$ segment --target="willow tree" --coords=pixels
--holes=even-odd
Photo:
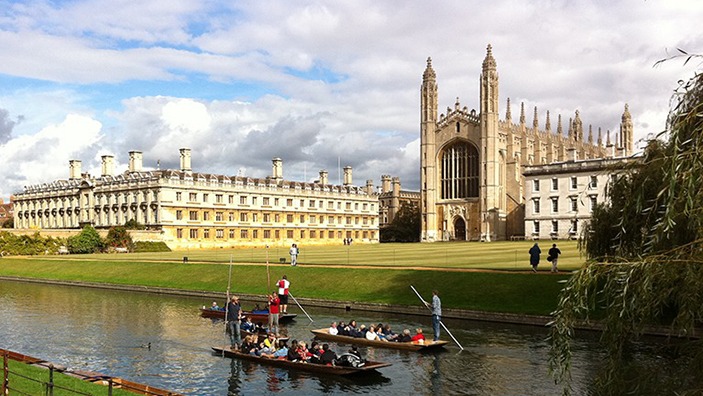
[[[681,83],[672,98],[666,130],[649,143],[640,161],[624,170],[608,187],[609,203],[596,207],[590,226],[585,231],[582,246],[590,261],[569,279],[562,292],[551,328],[550,370],[555,379],[563,384],[565,395],[571,392],[571,345],[576,325],[597,318],[603,327],[602,342],[606,349],[608,358],[595,384],[599,394],[618,393],[624,388],[637,392],[637,386],[646,382],[629,382],[621,367],[630,358],[631,345],[651,325],[666,326],[670,335],[680,337],[686,345],[682,350],[690,359],[685,367],[680,367],[687,381],[682,387],[700,392],[703,387],[703,345],[694,339],[699,336],[696,329],[703,319],[703,74],[697,73],[689,80]],[[700,57],[684,54],[687,62]]]

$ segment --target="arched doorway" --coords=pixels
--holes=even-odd
[[[457,217],[454,221],[454,232],[455,238],[456,240],[465,241],[466,239],[466,225],[465,221],[461,217]]]

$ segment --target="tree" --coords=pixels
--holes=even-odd
[[[421,226],[421,215],[417,206],[409,204],[404,204],[396,214],[394,218],[390,224],[380,230],[380,240],[383,242],[418,242],[420,238]]]
[[[124,228],[128,229],[129,230],[142,230],[146,229],[146,227],[135,219],[130,219],[125,223]]]
[[[627,363],[632,344],[649,325],[666,324],[673,335],[686,336],[695,334],[695,327],[703,317],[703,194],[703,104],[703,74],[698,73],[690,80],[682,82],[672,98],[666,131],[648,145],[641,164],[626,171],[609,189],[610,204],[597,207],[583,245],[591,261],[569,279],[560,297],[551,330],[550,368],[555,378],[564,384],[564,393],[569,394],[571,343],[575,325],[596,315],[602,320],[603,332],[602,339],[607,350],[607,361],[598,381],[599,394],[616,394],[625,388],[636,393],[638,386],[645,386],[641,378],[634,379],[627,377]],[[680,369],[686,371],[684,387],[700,389],[703,382],[703,344],[687,343],[679,352],[687,355],[691,362]],[[684,53],[687,62],[696,57]]]
[[[9,218],[9,219],[2,223],[2,228],[14,228],[14,218]]]
[[[82,254],[99,252],[103,250],[104,246],[104,242],[98,233],[93,227],[88,225],[83,228],[80,234],[68,238],[67,243],[69,252],[76,254]]]
[[[106,237],[105,243],[107,247],[114,248],[120,247],[121,248],[126,248],[133,252],[134,245],[133,241],[129,233],[125,227],[118,226],[110,228]]]

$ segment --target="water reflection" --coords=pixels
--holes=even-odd
[[[549,377],[547,367],[548,349],[546,328],[445,320],[446,324],[465,348],[462,353],[453,345],[443,351],[423,353],[359,347],[367,359],[392,362],[393,366],[381,369],[380,373],[352,378],[321,376],[212,355],[211,345],[227,345],[223,321],[200,318],[198,307],[212,303],[202,298],[189,298],[94,289],[0,281],[0,347],[47,359],[69,367],[101,372],[190,395],[333,394],[337,393],[439,395],[452,394],[493,395],[534,395],[559,394],[561,390]],[[646,345],[633,353],[632,372],[660,372],[649,377],[645,394],[669,393],[692,383],[687,374],[677,375],[677,363],[686,361]],[[365,313],[306,308],[316,322],[312,324],[304,317],[284,327],[291,337],[310,341],[310,330],[326,326],[333,321],[356,319],[360,323],[391,322],[396,331],[420,326],[429,327],[429,319],[398,315],[382,317]],[[580,339],[574,346],[574,394],[596,393],[592,382],[604,359],[595,335]],[[349,345],[329,343],[337,353],[347,352]]]

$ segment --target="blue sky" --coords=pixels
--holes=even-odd
[[[145,167],[178,167],[178,148],[191,147],[195,171],[263,177],[271,173],[271,159],[278,156],[284,160],[284,178],[296,180],[314,179],[319,169],[327,169],[334,183],[338,163],[354,167],[354,184],[363,185],[368,178],[380,184],[380,174],[399,175],[405,189],[419,188],[419,89],[427,57],[431,55],[438,80],[440,112],[457,100],[470,109],[478,107],[478,79],[487,44],[491,43],[499,71],[501,115],[510,96],[514,120],[523,101],[529,117],[536,105],[543,126],[546,110],[567,120],[578,109],[585,126],[616,131],[625,102],[633,115],[636,140],[660,132],[664,126],[670,97],[678,80],[691,77],[700,64],[671,61],[655,69],[654,63],[681,48],[693,53],[703,53],[703,1],[492,1],[409,1],[401,3],[386,1],[140,1],[120,0],[0,1],[0,159],[0,197],[5,199],[25,186],[68,177],[68,160],[81,159],[85,170],[99,175],[101,154],[115,154],[118,172],[126,169],[128,150],[142,150]]]

